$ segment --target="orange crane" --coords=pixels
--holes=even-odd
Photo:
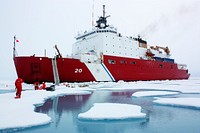
[[[170,51],[168,47],[155,46],[158,48],[156,49],[163,49],[168,56],[170,53]]]
[[[170,51],[168,47],[154,46],[156,47],[152,46],[150,48],[158,51],[160,49],[164,50],[164,51],[168,56],[170,53]]]

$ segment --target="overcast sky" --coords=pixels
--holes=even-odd
[[[106,13],[111,16],[108,20],[108,24],[115,26],[122,35],[131,36],[137,36],[139,33],[149,44],[154,45],[167,46],[169,47],[176,62],[188,65],[189,72],[194,76],[200,76],[200,58],[199,54],[200,48],[200,0],[5,0],[0,0],[0,39],[1,43],[0,54],[1,55],[0,64],[1,71],[0,76],[0,80],[10,79],[14,79],[17,77],[12,57],[13,40],[13,36],[16,35],[20,42],[17,45],[17,49],[18,55],[31,55],[35,54],[40,56],[44,55],[44,50],[47,49],[47,55],[51,57],[55,55],[55,50],[53,47],[56,43],[62,55],[70,55],[72,50],[72,45],[75,41],[74,37],[76,36],[78,32],[84,31],[90,29],[92,26],[92,21],[93,1],[94,1],[94,21],[102,14],[102,5],[106,4]]]

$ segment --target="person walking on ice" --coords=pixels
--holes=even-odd
[[[15,99],[20,98],[21,98],[21,94],[22,88],[23,78],[22,80],[19,76],[15,81],[15,83],[16,95]]]

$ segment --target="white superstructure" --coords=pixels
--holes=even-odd
[[[92,53],[100,57],[100,55],[108,55],[122,57],[130,58],[143,59],[151,59],[147,56],[147,52],[151,52],[155,57],[164,58],[169,58],[170,54],[163,50],[167,49],[165,48],[164,48],[156,46],[156,48],[150,47],[149,44],[148,46],[146,41],[142,40],[139,35],[137,38],[124,36],[117,32],[117,29],[111,26],[107,25],[107,21],[105,15],[104,13],[102,18],[101,16],[97,22],[97,26],[92,29],[76,36],[76,41],[73,45],[73,55],[79,56],[79,57],[83,54],[90,54]]]

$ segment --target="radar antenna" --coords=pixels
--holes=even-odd
[[[96,21],[97,25],[96,27],[101,28],[99,29],[104,29],[110,25],[107,25],[107,20],[106,19],[111,16],[109,15],[110,16],[105,16],[105,12],[106,14],[105,9],[105,5],[103,5],[103,16],[99,17],[99,20]]]

